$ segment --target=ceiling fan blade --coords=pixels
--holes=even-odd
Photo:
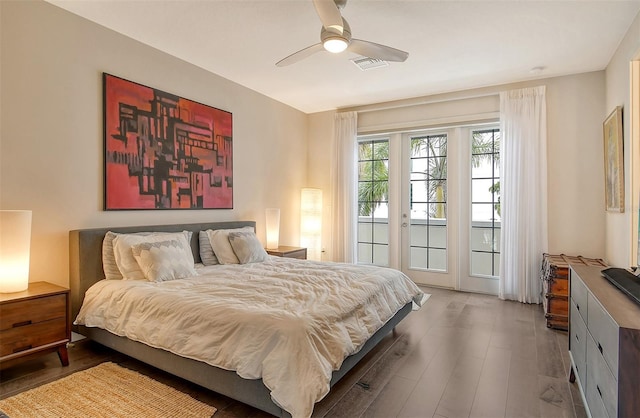
[[[324,50],[323,44],[318,43],[303,49],[292,54],[276,63],[276,66],[281,67],[296,63],[297,62],[308,57],[317,52]]]
[[[371,42],[358,39],[352,39],[347,49],[352,52],[371,58],[379,59],[387,61],[399,62],[403,62],[409,57],[409,53],[390,47]]]
[[[317,13],[323,25],[327,29],[336,29],[341,35],[343,32],[343,20],[339,9],[334,0],[313,0],[314,5]]]

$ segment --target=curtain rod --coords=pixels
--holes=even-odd
[[[417,99],[404,99],[397,101],[361,106],[355,106],[337,109],[337,112],[341,113],[343,112],[354,111],[358,113],[364,113],[409,107],[423,105],[473,99],[494,96],[499,96],[500,92],[498,92],[471,94],[472,95],[462,95],[457,97],[437,98],[437,96],[444,95],[449,95],[454,93],[443,93],[431,96],[428,96]]]

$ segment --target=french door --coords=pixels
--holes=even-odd
[[[423,284],[455,288],[457,272],[456,219],[456,200],[451,194],[455,189],[456,180],[455,159],[450,156],[455,154],[455,133],[448,130],[432,130],[405,134],[402,138],[402,156],[403,170],[401,196],[401,270],[416,282]]]
[[[360,138],[359,189],[358,262],[398,267],[417,283],[494,294],[498,292],[500,217],[499,192],[499,130],[494,124],[474,127],[458,127]]]

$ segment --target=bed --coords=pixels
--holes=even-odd
[[[277,416],[309,416],[317,399],[312,400],[311,409],[290,404],[297,402],[296,395],[292,394],[293,401],[281,397],[281,392],[288,392],[292,385],[282,389],[274,388],[271,378],[272,373],[262,364],[253,368],[265,372],[264,380],[251,369],[248,373],[241,368],[235,370],[226,363],[217,368],[212,361],[189,354],[184,355],[174,354],[177,350],[136,338],[129,338],[116,327],[110,332],[91,322],[83,310],[83,317],[90,326],[74,325],[76,331],[108,347],[209,389]],[[76,318],[80,312],[86,292],[93,286],[87,305],[96,304],[94,294],[103,293],[113,286],[119,294],[110,298],[119,298],[123,295],[144,292],[153,287],[147,283],[121,283],[116,285],[131,286],[125,290],[117,289],[113,280],[106,280],[102,262],[103,241],[108,232],[127,234],[138,232],[173,232],[190,231],[190,245],[195,263],[201,263],[199,232],[209,230],[226,230],[240,228],[255,230],[255,222],[251,221],[226,222],[90,229],[70,231],[70,281],[72,305],[72,318]],[[340,266],[335,263],[322,263],[270,257],[265,262],[245,265],[202,268],[193,280],[177,280],[167,285],[200,295],[212,283],[222,286],[218,281],[210,283],[206,280],[221,280],[222,276],[236,275],[234,268],[247,272],[255,280],[265,280],[262,270],[268,270],[270,275],[295,278],[287,269],[297,272],[314,272],[321,271],[333,274],[341,270],[349,271],[347,275],[357,275],[356,267]],[[387,334],[423,300],[422,293],[416,293],[411,299],[392,309],[383,319],[379,328],[372,319],[372,325],[368,325],[369,319],[360,316],[356,319],[347,319],[343,332],[352,335],[354,328],[376,326],[364,340],[358,342],[355,350],[329,371],[327,386],[332,387]],[[392,274],[391,269],[380,269],[381,276]],[[287,287],[297,286],[293,280]],[[271,341],[279,341],[278,337],[272,337]],[[296,356],[301,349],[296,346]],[[263,298],[268,297],[265,289]],[[272,345],[266,344],[270,350]],[[282,302],[283,307],[289,306]]]

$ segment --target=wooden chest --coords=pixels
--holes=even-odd
[[[568,278],[569,272],[569,264],[607,267],[607,264],[601,259],[593,259],[580,256],[568,256],[564,254],[556,255],[544,254],[541,272],[541,279],[543,282],[543,307],[547,323],[547,327],[564,330],[568,330],[568,312],[569,306],[568,302],[569,286]]]

